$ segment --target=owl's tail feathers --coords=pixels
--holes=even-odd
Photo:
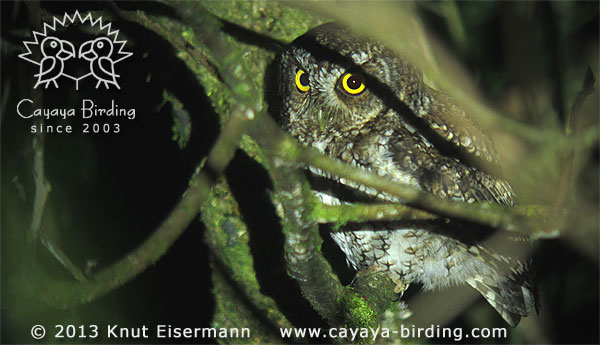
[[[520,321],[521,317],[528,316],[534,309],[539,315],[540,305],[536,287],[532,283],[526,271],[513,271],[512,275],[496,277],[499,279],[493,279],[489,277],[477,276],[467,279],[467,283],[481,293],[488,302],[502,317],[510,326],[515,327]]]

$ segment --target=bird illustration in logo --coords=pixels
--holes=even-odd
[[[34,87],[35,88],[42,83],[46,89],[51,83],[58,89],[57,79],[63,75],[64,66],[64,62],[69,59],[75,57],[75,48],[70,42],[51,36],[44,38],[41,44],[41,50],[43,57],[39,64],[39,72],[35,75],[38,79]]]
[[[115,85],[119,90],[120,88],[116,81],[117,75],[114,70],[114,62],[111,57],[113,50],[113,45],[110,39],[106,37],[101,37],[88,41],[81,45],[79,51],[79,57],[90,61],[90,69],[91,73],[98,81],[96,87],[97,89],[101,83],[108,89],[110,84]]]

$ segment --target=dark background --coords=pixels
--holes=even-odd
[[[76,134],[46,134],[45,161],[47,178],[52,185],[42,228],[46,229],[78,267],[85,267],[90,259],[98,262],[93,271],[107,267],[133,249],[155,229],[178,201],[196,167],[218,135],[218,118],[202,88],[171,45],[159,36],[137,25],[118,20],[111,20],[128,41],[127,50],[134,54],[118,64],[122,90],[97,90],[85,84],[78,92],[66,87],[36,91],[46,108],[79,108],[81,99],[89,98],[102,107],[108,107],[112,99],[122,108],[136,108],[135,120],[119,119],[121,134],[81,134],[81,117],[67,120],[51,119],[46,124],[72,124]],[[47,325],[49,333],[53,324],[118,324],[123,327],[151,326],[162,323],[182,327],[210,327],[214,306],[209,265],[209,250],[204,240],[204,227],[200,221],[194,221],[163,258],[127,284],[85,305],[65,310],[40,310],[29,305],[26,296],[19,296],[20,284],[37,284],[21,280],[30,261],[40,265],[49,276],[72,279],[42,245],[29,252],[22,252],[20,242],[28,225],[35,187],[32,178],[31,119],[19,118],[15,112],[17,101],[32,97],[35,66],[18,58],[32,30],[25,3],[2,1],[2,17],[2,118],[2,310],[1,343],[31,343],[29,328],[35,324]],[[537,124],[542,116],[556,116],[562,121],[569,106],[562,95],[569,87],[561,70],[581,72],[581,82],[589,64],[597,64],[598,34],[598,2],[578,2],[570,5],[535,2],[526,6],[527,16],[514,15],[524,10],[520,3],[457,2],[457,7],[463,18],[467,40],[462,42],[450,34],[440,14],[424,3],[418,10],[426,24],[474,75],[481,90],[491,101],[527,123]],[[598,343],[598,246],[585,253],[574,241],[557,239],[539,242],[534,253],[534,271],[538,278],[542,297],[543,335],[551,343]],[[530,115],[526,109],[510,109],[510,94],[539,85],[541,79],[547,86],[555,113]],[[173,139],[173,104],[163,102],[163,90],[177,96],[191,117],[192,133],[189,143],[182,150]],[[598,148],[587,159],[586,168],[576,177],[576,185],[591,204],[598,205]],[[39,5],[51,15],[106,9],[108,4],[101,2],[43,2]],[[239,154],[227,174],[233,186],[245,185],[247,176],[235,172],[253,165]],[[75,28],[67,28],[61,37],[82,42],[95,36]],[[127,8],[139,7],[160,13],[165,8],[151,3],[119,4]],[[452,327],[467,327],[472,307],[451,323]],[[579,232],[590,241],[598,243],[597,228]],[[558,27],[557,16],[569,16],[570,27]],[[252,226],[260,229],[262,216],[255,216]],[[23,186],[26,198],[19,198],[18,184]],[[160,338],[134,342],[161,342]],[[318,320],[307,320],[308,324],[321,325]],[[263,181],[250,173],[250,181]],[[272,214],[267,214],[264,222],[273,220]],[[520,341],[515,337],[496,341]],[[597,208],[590,218],[598,218]],[[499,328],[505,326],[494,318]],[[101,119],[99,123],[114,121]]]

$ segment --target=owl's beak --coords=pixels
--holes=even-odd
[[[316,115],[316,119],[318,124],[321,131],[324,131],[326,127],[327,121],[327,119],[325,115],[324,114],[322,109],[319,109],[317,114]]]

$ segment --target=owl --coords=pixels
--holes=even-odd
[[[498,156],[490,139],[471,117],[448,96],[425,85],[421,73],[400,56],[380,43],[359,37],[334,23],[328,23],[315,28],[295,40],[281,52],[275,61],[279,122],[284,129],[303,144],[314,148],[326,155],[400,183],[406,184],[437,196],[467,203],[480,202],[494,202],[505,205],[514,205],[515,197],[511,185],[497,176]],[[480,244],[490,231],[458,220],[442,219],[423,221],[416,220],[375,222],[343,225],[342,231],[330,234],[345,256],[348,263],[356,270],[369,269],[384,270],[396,284],[396,292],[401,293],[412,283],[419,283],[424,290],[433,290],[465,283],[478,290],[509,325],[516,326],[522,317],[539,308],[537,293],[525,261],[497,251]],[[331,205],[359,202],[403,202],[394,197],[329,174],[313,167],[307,167],[310,174],[311,187],[323,203]]]

